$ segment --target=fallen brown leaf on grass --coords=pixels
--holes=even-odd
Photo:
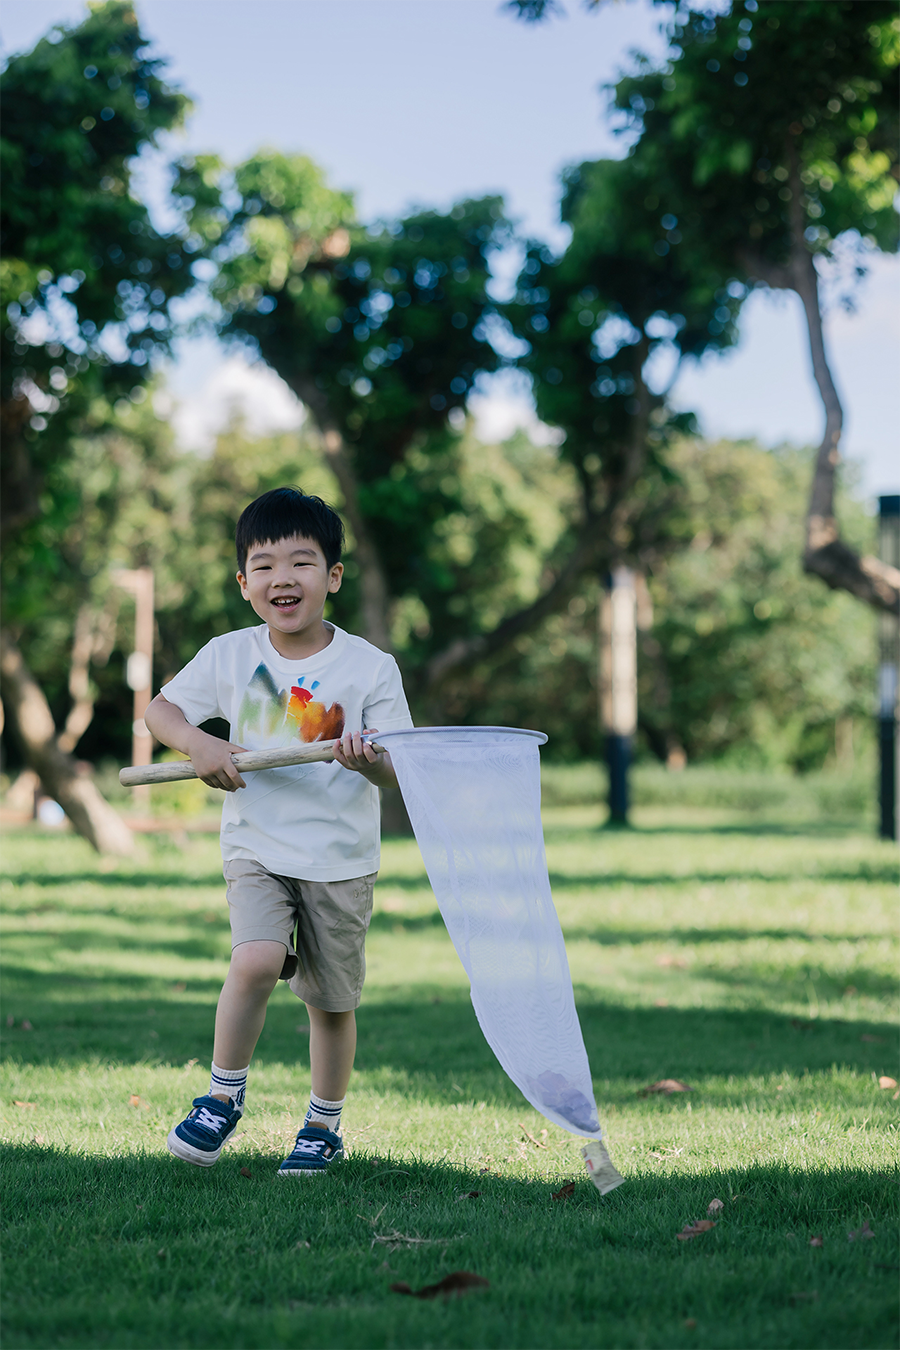
[[[32,1102],[20,1101],[16,1100],[13,1103],[16,1108],[36,1109],[36,1104]]]
[[[575,1192],[575,1182],[572,1181],[563,1185],[560,1190],[552,1194],[551,1198],[555,1201],[566,1200]]]
[[[867,1219],[860,1229],[848,1233],[848,1241],[854,1241],[870,1239],[876,1237],[870,1227]]]
[[[658,1008],[667,1008],[669,1005],[667,1000],[662,998],[658,998],[654,1000],[654,1006]]]
[[[240,1171],[240,1175],[247,1178],[252,1178],[252,1173],[250,1169],[246,1167],[241,1167]]]
[[[182,982],[177,982],[172,985],[172,990],[175,992],[183,992],[187,989],[186,983]]]
[[[475,1289],[491,1287],[488,1280],[476,1274],[466,1271],[456,1271],[449,1274],[438,1282],[415,1291],[405,1282],[400,1282],[390,1285],[390,1291],[397,1293],[425,1300],[441,1297],[458,1297]]]
[[[688,1318],[684,1320],[683,1325],[686,1329],[691,1330],[696,1329],[697,1325],[697,1320],[694,1318]]]
[[[819,1248],[823,1247],[824,1243],[823,1235],[819,1234],[810,1238],[809,1243],[810,1246]]]
[[[34,1028],[28,1019],[22,1021],[21,1025],[21,1029],[25,1031],[32,1031]]]
[[[707,1214],[711,1216],[720,1213],[725,1207],[724,1202],[718,1198],[714,1198],[710,1202],[707,1208]]]
[[[545,1149],[549,1147],[547,1144],[538,1140],[520,1123],[518,1123],[519,1127],[526,1139],[539,1148],[543,1148]],[[542,1130],[542,1135],[546,1136],[547,1132]]]
[[[885,1075],[881,1075],[878,1080],[878,1085],[881,1090],[888,1090],[895,1089],[899,1086],[897,1080]]]
[[[481,1191],[472,1191],[460,1193],[456,1198],[458,1202],[470,1198],[477,1198],[481,1196]]]
[[[799,1291],[795,1292],[790,1295],[790,1301],[794,1304],[818,1301],[819,1295],[816,1289],[811,1291]]]
[[[688,962],[683,958],[668,954],[661,954],[655,958],[655,963],[661,967],[667,967],[686,968]]]
[[[131,1094],[129,1100],[128,1105],[135,1108],[140,1106],[140,1099],[139,1095],[135,1094]]]
[[[662,1079],[640,1090],[639,1095],[646,1097],[653,1094],[670,1095],[677,1093],[694,1091],[692,1087],[674,1079]]]
[[[676,1235],[677,1239],[681,1241],[689,1241],[714,1228],[717,1224],[715,1220],[706,1219],[698,1221],[692,1224],[686,1224],[681,1232]]]

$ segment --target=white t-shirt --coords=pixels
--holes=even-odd
[[[331,741],[347,731],[400,729],[413,726],[395,659],[367,642],[332,625],[334,635],[328,647],[303,661],[281,657],[272,645],[266,623],[214,638],[161,690],[166,700],[176,705],[193,726],[217,716],[229,720],[231,741],[252,750],[285,747],[297,742]],[[245,776],[246,787],[225,795],[221,832],[222,859],[254,859],[275,874],[314,881],[347,880],[377,871],[380,858],[380,816],[378,791],[362,775],[335,764],[318,763],[251,772]]]

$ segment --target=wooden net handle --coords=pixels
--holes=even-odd
[[[334,758],[333,742],[323,742],[273,750],[240,752],[231,756],[240,773],[317,762],[332,762]],[[124,767],[119,774],[120,785],[127,787],[183,781],[198,778],[193,766],[188,760],[183,762],[165,763]],[[384,746],[372,742],[372,748],[379,753],[384,753]]]

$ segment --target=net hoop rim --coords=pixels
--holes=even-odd
[[[371,733],[377,736],[380,741],[393,736],[406,736],[422,733],[462,733],[467,734],[476,733],[502,733],[533,738],[540,744],[546,743],[548,739],[547,734],[537,730],[500,726],[438,726],[436,727],[410,727]]]

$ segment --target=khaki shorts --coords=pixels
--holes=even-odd
[[[342,1012],[358,1008],[365,975],[364,944],[371,917],[374,885],[377,873],[349,880],[328,882],[307,881],[272,874],[255,860],[237,859],[224,862],[232,935],[232,949],[249,941],[277,941],[288,949],[281,976],[299,999],[325,1011]]]

